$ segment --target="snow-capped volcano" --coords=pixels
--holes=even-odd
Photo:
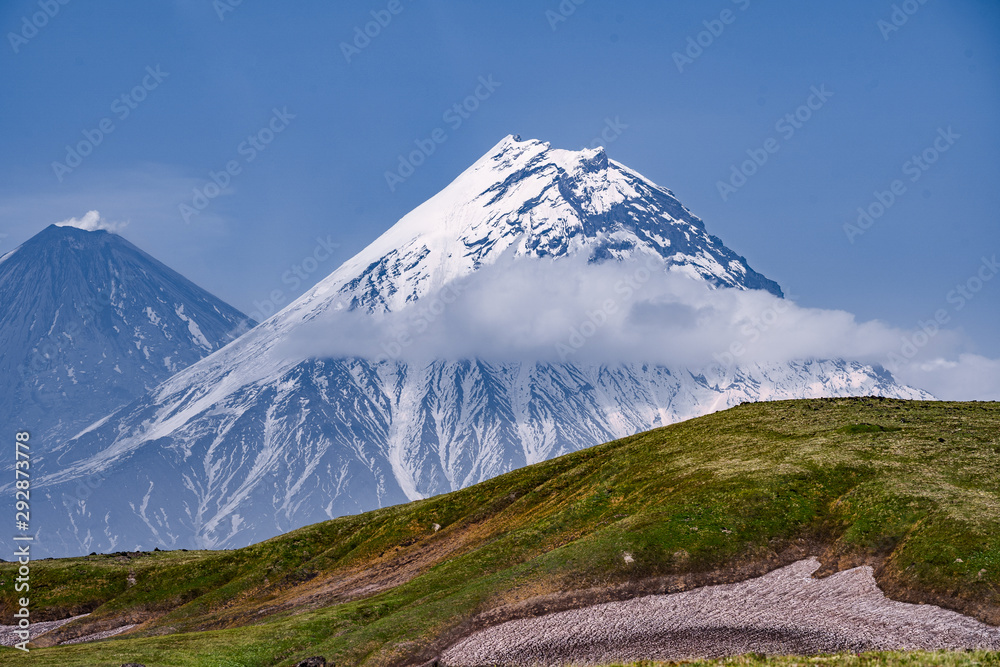
[[[244,545],[308,523],[457,489],[530,463],[750,400],[870,394],[923,399],[929,395],[897,384],[883,369],[849,361],[808,359],[782,363],[746,362],[721,379],[708,377],[699,369],[648,363],[551,363],[543,360],[437,359],[421,363],[354,356],[294,356],[282,344],[332,312],[343,311],[377,321],[509,257],[510,261],[581,261],[616,267],[650,256],[668,271],[717,290],[763,290],[780,298],[781,290],[726,247],[668,191],[606,157],[604,150],[565,151],[508,136],[445,188],[288,307],[226,347],[177,374],[143,397],[70,441],[44,464],[46,503],[38,549],[60,554],[142,547],[230,547]],[[335,338],[345,333],[332,324],[324,336]]]
[[[248,320],[242,313],[198,287],[116,234],[52,225],[0,259],[0,383],[5,388],[0,406],[0,421],[10,429],[29,429],[38,447],[47,448],[72,436],[86,425],[137,398],[167,378],[233,340]]]
[[[514,257],[562,257],[582,254],[594,261],[652,256],[662,258],[669,268],[723,287],[765,290],[781,297],[780,286],[751,269],[745,259],[725,247],[719,238],[707,234],[704,223],[684,207],[671,192],[607,157],[603,148],[579,151],[553,149],[547,143],[508,136],[434,197],[410,212],[377,240],[326,278],[291,310],[328,308],[331,299],[347,308],[373,312],[392,311],[436,291],[509,253]]]

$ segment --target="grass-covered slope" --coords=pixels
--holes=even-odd
[[[604,600],[744,579],[809,555],[819,555],[827,572],[867,562],[875,565],[880,586],[896,599],[937,603],[1000,625],[1000,403],[899,402],[873,398],[808,400],[748,404],[534,465],[452,494],[314,525],[245,549],[225,552],[180,552],[95,556],[33,563],[31,605],[35,621],[91,611],[91,616],[63,627],[42,644],[133,622],[144,624],[120,640],[32,650],[30,664],[90,667],[119,664],[244,666],[287,665],[314,654],[341,665],[419,664],[432,658],[453,639],[485,623]],[[3,618],[11,618],[13,565],[1,565]],[[26,664],[20,651],[0,651],[0,664]]]

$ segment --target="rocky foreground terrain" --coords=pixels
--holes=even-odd
[[[449,667],[475,667],[481,665],[533,666],[601,665],[616,661],[655,659],[713,658],[746,653],[805,654],[897,650],[1000,650],[1000,629],[937,606],[902,603],[887,599],[876,584],[871,566],[856,567],[819,580],[811,575],[821,566],[817,559],[805,559],[760,577],[735,584],[709,586],[674,594],[649,596],[508,622],[473,634],[445,652],[441,662]]]

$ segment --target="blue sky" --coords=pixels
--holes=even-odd
[[[838,3],[744,0],[681,2],[540,1],[468,2],[409,1],[264,3],[259,0],[178,0],[94,6],[81,0],[8,0],[0,5],[0,128],[0,252],[8,250],[49,224],[98,209],[106,220],[127,222],[123,236],[247,313],[276,291],[290,301],[447,183],[509,132],[569,148],[588,146],[604,132],[609,155],[673,191],[717,235],[804,306],[842,309],[908,329],[947,308],[952,326],[968,334],[966,350],[1000,358],[1000,280],[986,283],[957,311],[948,296],[976,276],[985,257],[1000,253],[1000,161],[1000,3],[984,0],[846,0]],[[439,127],[446,138],[413,174],[390,189],[384,174]],[[227,189],[185,220],[181,207],[228,165],[233,166]],[[844,233],[863,207],[876,212],[896,180],[894,200],[860,235]],[[293,285],[281,277],[331,242],[339,245]],[[483,101],[466,117],[444,114],[479,88]],[[767,160],[744,182],[730,180],[733,168],[766,154]],[[386,24],[361,48],[343,48],[378,17]],[[92,142],[93,151],[68,170],[66,146]],[[934,164],[912,162],[926,150]],[[720,194],[720,181],[741,184]]]

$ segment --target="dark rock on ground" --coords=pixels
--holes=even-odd
[[[327,667],[327,663],[324,657],[317,656],[308,658],[298,663],[295,667]]]

